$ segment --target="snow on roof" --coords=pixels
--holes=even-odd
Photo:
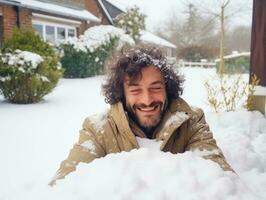
[[[224,56],[224,59],[228,59],[233,58],[244,56],[245,57],[246,56],[250,56],[250,52],[243,52],[239,53],[237,52],[233,52],[232,54]],[[219,62],[220,60],[221,59],[216,59],[215,62]]]
[[[97,22],[100,22],[100,19],[95,16],[86,10],[85,9],[81,10],[72,8],[70,8],[55,4],[43,2],[35,0],[18,0],[16,1],[21,3],[21,6],[36,10],[37,10],[50,13],[55,14],[76,18],[81,20],[85,20]]]
[[[142,31],[141,34],[140,40],[146,42],[156,44],[162,46],[164,46],[172,48],[176,48],[176,46],[168,41],[158,36],[157,36],[150,32],[146,31]]]

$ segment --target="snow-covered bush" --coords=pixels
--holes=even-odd
[[[208,103],[212,109],[216,112],[221,111],[234,111],[241,106],[249,110],[252,110],[253,104],[253,96],[255,91],[255,87],[260,81],[255,74],[254,76],[253,74],[251,84],[248,84],[247,80],[245,80],[242,74],[232,75],[228,75],[222,74],[224,75],[218,75],[214,76],[208,80],[206,80],[204,84],[207,91],[207,97]]]
[[[27,104],[28,103],[34,103],[39,101],[55,87],[61,77],[62,77],[63,71],[56,55],[52,47],[41,39],[39,35],[37,35],[33,29],[23,29],[19,30],[15,30],[12,36],[4,45],[4,47],[0,56],[0,90],[4,97],[9,101],[13,103]]]
[[[125,45],[134,45],[134,40],[121,29],[108,25],[101,25],[99,26],[91,27],[82,35],[78,38],[72,38],[61,44],[60,43],[59,49],[62,55],[61,60],[62,65],[65,70],[64,76],[68,78],[82,78],[102,74],[104,69],[104,64],[107,58],[111,55],[113,51],[121,48]]]
[[[127,34],[131,35],[135,42],[138,42],[141,35],[141,30],[145,30],[145,15],[141,13],[139,8],[135,6],[135,7],[128,9],[127,10],[125,13],[122,13],[115,18],[114,20],[115,26],[119,27],[126,31]]]

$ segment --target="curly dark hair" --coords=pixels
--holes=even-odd
[[[173,65],[168,62],[165,56],[163,56],[162,50],[157,47],[153,46],[149,46],[137,46],[134,48],[123,50],[121,50],[120,55],[113,56],[112,62],[107,63],[107,70],[109,70],[106,83],[102,85],[103,95],[104,93],[106,103],[108,103],[112,105],[120,101],[123,102],[124,100],[124,93],[123,84],[125,75],[128,75],[131,80],[135,80],[136,78],[140,77],[142,69],[151,65],[159,68],[161,72],[164,77],[166,85],[166,89],[168,101],[178,98],[183,92],[183,76],[179,74],[173,70]]]

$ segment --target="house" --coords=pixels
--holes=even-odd
[[[10,36],[14,27],[22,27],[33,26],[34,28],[44,39],[53,43],[58,41],[67,39],[69,37],[73,37],[83,33],[87,28],[96,24],[100,24],[101,20],[87,10],[87,0],[0,0],[0,42],[2,43],[4,39]]]
[[[112,0],[89,0],[87,9],[99,18],[104,19],[105,24],[109,24],[112,25],[114,24],[113,19],[118,15],[124,12],[126,12],[126,6],[125,6],[120,2],[122,1]],[[173,58],[175,58],[176,54],[176,46],[168,41],[148,31],[142,31],[141,34],[140,41],[143,43],[154,44],[160,46],[168,57]],[[94,9],[94,8],[97,3],[98,10]]]

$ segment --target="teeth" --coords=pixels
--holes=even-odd
[[[144,111],[151,111],[156,109],[158,107],[156,106],[152,108],[139,108],[139,110]]]

